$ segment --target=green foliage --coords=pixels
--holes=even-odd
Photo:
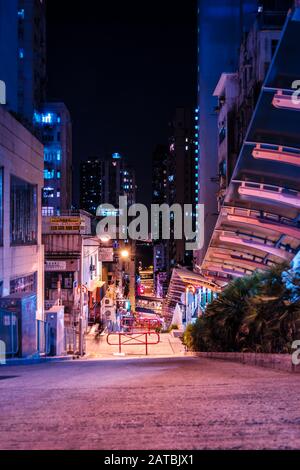
[[[173,330],[179,330],[179,326],[176,324],[172,324],[167,328],[166,332],[169,333]]]
[[[231,282],[215,300],[207,306],[205,315],[197,320],[193,325],[188,325],[183,337],[184,343],[188,349],[196,351],[221,351],[268,352],[282,353],[289,352],[292,342],[300,337],[300,319],[299,272],[292,272],[287,264],[275,266],[263,273],[256,272],[252,275],[238,278]]]

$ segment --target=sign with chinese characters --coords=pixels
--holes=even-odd
[[[82,229],[84,229],[85,224],[83,219],[79,217],[51,217],[50,222],[50,227],[51,231],[78,231]]]
[[[46,260],[45,263],[45,271],[64,271],[67,269],[67,265],[66,261],[54,260]]]
[[[113,262],[113,248],[104,247],[100,247],[99,250],[99,261],[104,262]]]

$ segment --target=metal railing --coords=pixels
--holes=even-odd
[[[158,331],[160,330],[162,325],[160,321],[158,319],[154,318],[150,318],[134,317],[132,316],[128,317],[124,316],[121,320],[120,323],[121,329],[122,327],[123,332],[130,333],[134,333],[136,329],[138,333],[140,331],[142,330],[149,333],[152,331]]]
[[[122,352],[122,346],[138,346],[145,345],[145,351],[148,356],[148,345],[155,345],[160,343],[160,337],[159,333],[153,332],[144,332],[140,333],[111,333],[107,335],[107,344],[111,346],[118,346],[120,355]],[[115,337],[113,336],[117,337],[117,342],[111,342],[110,338]],[[155,340],[151,340],[151,336],[155,336],[156,338]]]

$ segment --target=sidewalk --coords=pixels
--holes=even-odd
[[[185,354],[185,350],[184,346],[179,338],[175,338],[172,334],[166,333],[162,333],[160,336],[160,341],[158,344],[148,345],[148,357],[172,357]],[[117,344],[118,340],[118,336],[116,334],[115,338],[111,337],[116,344],[112,346],[107,343],[107,334],[99,336],[97,339],[93,334],[87,336],[86,341],[86,354],[85,358],[111,357],[118,354],[119,348]],[[145,345],[134,345],[128,344],[126,345],[122,345],[122,355],[133,357],[147,357]],[[150,336],[150,341],[153,340]]]

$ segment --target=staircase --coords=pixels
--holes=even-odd
[[[172,333],[162,333],[160,336],[160,343],[153,345],[148,345],[148,356],[154,357],[183,355],[185,353],[185,349],[179,337],[174,337]],[[86,358],[111,357],[115,355],[118,355],[119,349],[118,345],[114,346],[107,345],[107,334],[99,335],[95,334],[92,330],[86,337]],[[122,355],[129,356],[146,356],[145,345],[131,345],[129,344],[125,346],[122,345]],[[118,335],[109,338],[113,342],[118,342]],[[155,341],[155,336],[150,336],[149,341]]]

